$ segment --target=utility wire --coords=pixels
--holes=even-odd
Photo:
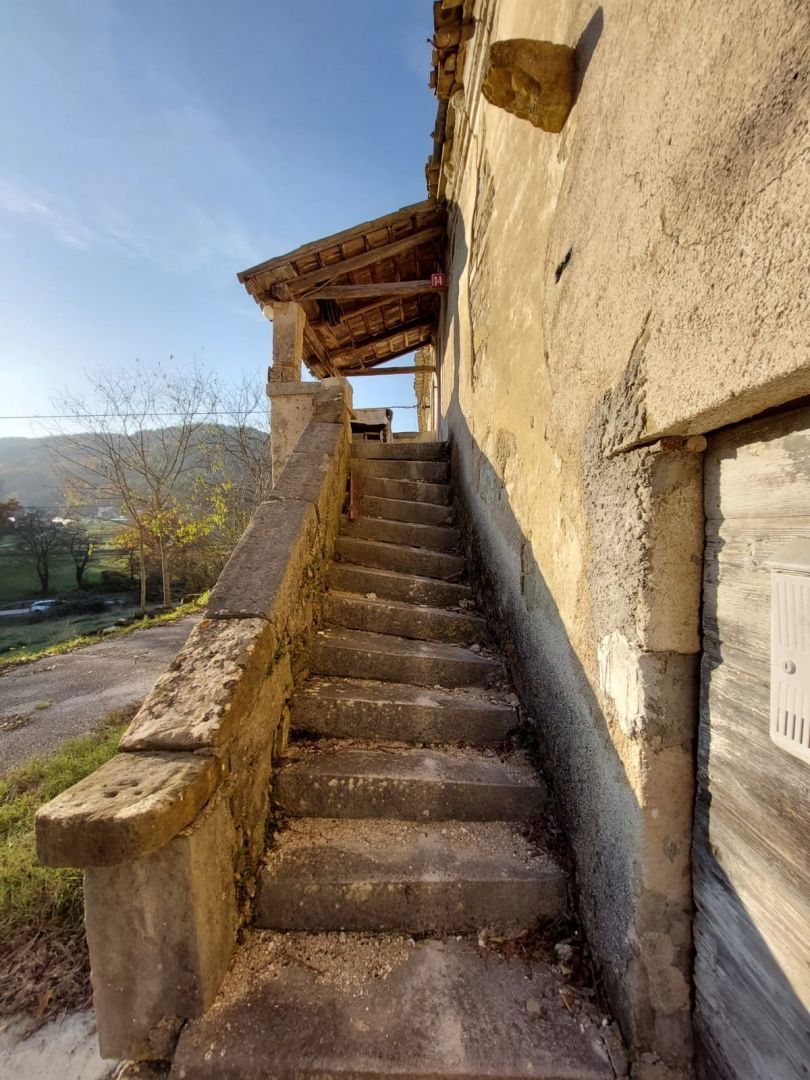
[[[87,413],[23,415],[0,415],[0,421],[42,420],[105,419],[117,420],[122,419],[140,419],[147,420],[158,417],[163,418],[187,415],[191,418],[206,417],[224,417],[234,419],[234,413],[212,411],[210,412],[187,414],[176,412],[157,412],[146,415],[139,413],[99,414]],[[371,408],[416,409],[418,405],[380,405]],[[240,414],[241,416],[256,415],[267,415],[267,409],[253,409]]]

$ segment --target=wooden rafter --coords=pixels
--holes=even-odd
[[[436,225],[413,233],[392,243],[374,248],[338,262],[325,265],[283,283],[284,296],[275,295],[278,286],[271,290],[272,297],[279,299],[306,299],[309,290],[327,281],[384,260],[393,259],[415,247],[437,240],[445,235],[445,227]]]
[[[320,378],[345,370],[369,369],[416,349],[432,337],[440,305],[439,289],[433,287],[429,276],[440,266],[446,230],[446,208],[430,200],[313,242],[238,274],[250,295],[261,305],[293,302],[302,305],[306,317],[303,358],[312,373]]]
[[[411,374],[419,372],[435,372],[436,368],[432,366],[405,366],[388,368],[380,367],[352,369],[345,368],[341,369],[341,376],[348,377],[373,376]],[[409,351],[414,347],[409,347]]]
[[[343,244],[357,238],[365,237],[369,233],[391,226],[397,226],[421,215],[429,215],[436,212],[436,203],[429,199],[422,202],[410,205],[380,218],[365,222],[329,236],[303,245],[285,255],[272,258],[237,274],[239,282],[244,283],[251,278],[280,266],[299,261],[309,255],[316,254],[325,249]]]
[[[390,297],[410,296],[440,291],[427,279],[413,281],[371,282],[366,284],[332,285],[325,285],[310,291],[307,295],[307,299],[330,299],[341,300],[360,299],[370,297],[378,297],[384,299]]]
[[[433,329],[433,322],[418,321],[392,328],[382,335],[358,341],[352,346],[332,353],[330,359],[333,364],[338,364],[345,358],[356,358],[359,352],[367,348],[376,349],[385,346],[403,335],[417,333],[419,340],[403,348],[402,352],[411,351],[430,341]],[[391,356],[373,358],[370,363],[381,363]]]

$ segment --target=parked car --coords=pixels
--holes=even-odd
[[[66,606],[63,601],[56,599],[45,599],[33,602],[30,607],[29,614],[43,616],[60,614],[64,611]]]

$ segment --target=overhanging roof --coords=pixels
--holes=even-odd
[[[261,306],[290,300],[302,304],[306,312],[304,360],[311,373],[320,378],[372,367],[417,349],[432,341],[440,305],[440,291],[431,285],[431,275],[443,268],[446,233],[446,209],[430,199],[308,244],[239,273],[238,279]]]

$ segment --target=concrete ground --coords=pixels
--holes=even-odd
[[[48,1024],[26,1040],[20,1037],[25,1027],[25,1021],[0,1026],[0,1080],[78,1080],[110,1080],[118,1070],[116,1065],[99,1057],[95,1032],[95,1022],[92,1012],[78,1012]]]
[[[175,622],[145,629],[56,656],[10,668],[0,676],[0,772],[32,756],[52,751],[65,741],[90,731],[112,711],[141,702],[199,621],[201,616],[191,616]]]

